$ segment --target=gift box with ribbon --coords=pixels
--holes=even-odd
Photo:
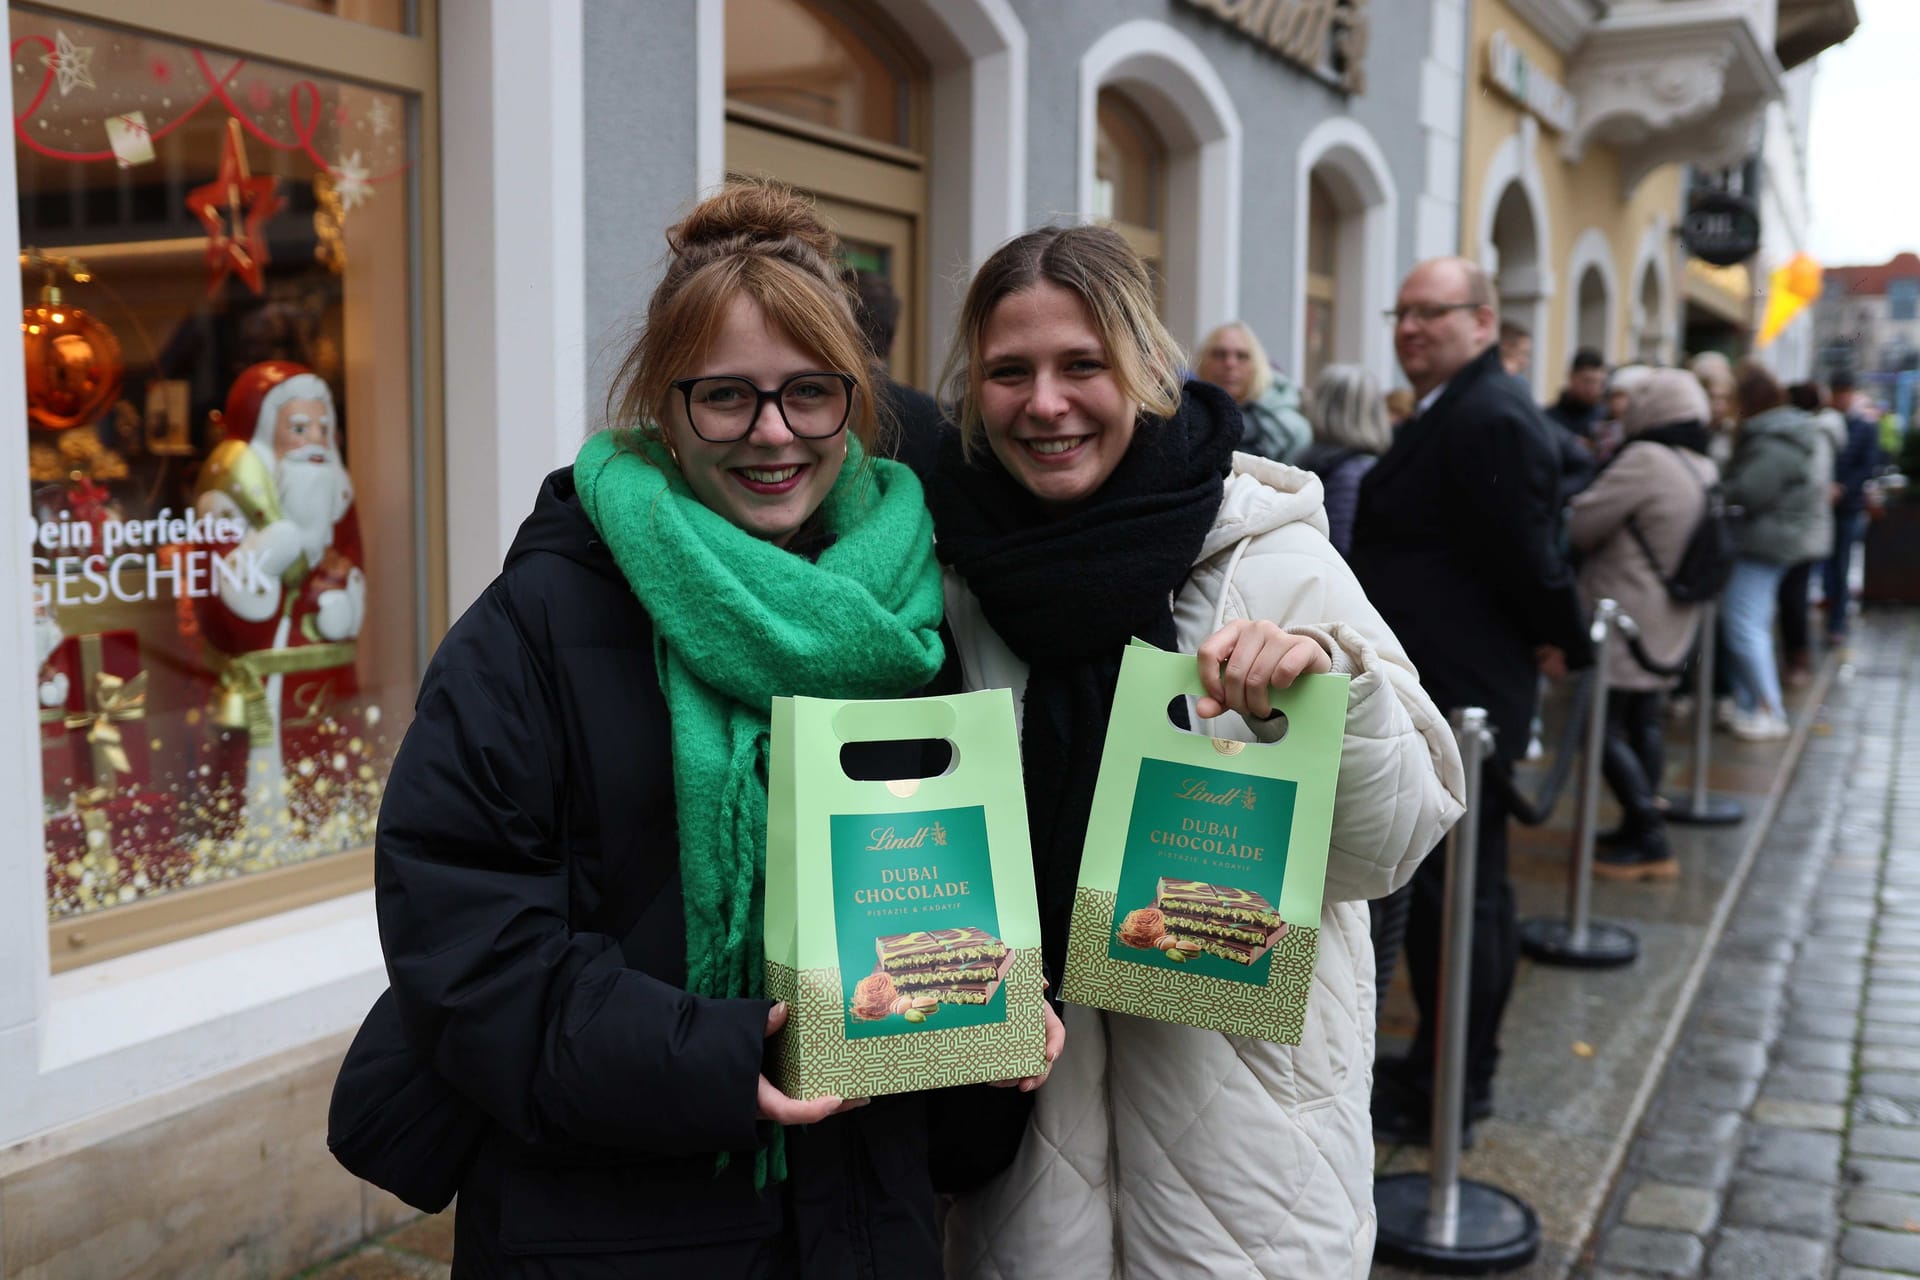
[[[173,807],[165,796],[141,789],[114,795],[98,787],[75,792],[71,810],[49,816],[45,824],[49,912],[55,917],[129,902],[156,891],[185,884],[193,862],[177,845]]]
[[[150,784],[152,776],[146,717],[147,674],[142,665],[138,637],[130,630],[68,636],[48,660],[42,672],[42,688],[55,678],[65,682],[65,704],[41,709],[44,787],[47,796],[58,798],[97,787],[110,793],[124,786]]]

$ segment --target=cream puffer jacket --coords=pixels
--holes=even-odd
[[[1219,514],[1173,611],[1181,649],[1191,651],[1230,619],[1269,619],[1319,640],[1337,672],[1352,675],[1314,983],[1301,1046],[1290,1047],[1073,1006],[1066,1008],[1067,1041],[1011,1169],[955,1205],[946,1222],[948,1276],[997,1280],[1257,1276],[1294,1280],[1367,1276],[1375,1235],[1369,1102],[1374,1038],[1373,958],[1365,902],[1403,885],[1463,810],[1463,773],[1452,735],[1393,636],[1327,538],[1320,483],[1311,473],[1237,453]],[[948,609],[968,687],[1025,689],[1028,671],[991,629],[965,583],[948,574]],[[1232,713],[1206,726],[1218,736],[1255,740],[1246,723]]]

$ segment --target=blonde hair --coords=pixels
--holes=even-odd
[[[1373,376],[1360,366],[1336,364],[1324,368],[1313,388],[1309,415],[1318,441],[1371,454],[1384,454],[1392,442],[1385,400]]]
[[[963,448],[969,457],[979,447],[984,430],[978,401],[984,376],[983,347],[986,329],[999,302],[1046,281],[1077,295],[1087,308],[1121,394],[1147,414],[1167,419],[1178,411],[1184,356],[1157,316],[1149,270],[1118,233],[1102,226],[1036,228],[1006,243],[981,266],[968,288],[941,381],[943,407],[962,433]]]
[[[643,324],[616,373],[608,395],[608,425],[659,433],[668,415],[675,380],[697,365],[711,348],[735,298],[748,297],[760,307],[770,325],[832,369],[853,377],[856,390],[848,427],[872,456],[880,430],[866,348],[855,318],[854,300],[835,258],[836,242],[810,203],[784,184],[765,180],[733,178],[665,232],[670,254],[664,276],[652,295]]]
[[[1273,380],[1273,370],[1267,352],[1255,333],[1244,322],[1235,320],[1218,326],[1205,336],[1195,353],[1196,376],[1205,381],[1217,381],[1207,375],[1213,344],[1229,330],[1237,330],[1246,340],[1252,366],[1251,376],[1244,402],[1249,403],[1256,401],[1268,390]]]

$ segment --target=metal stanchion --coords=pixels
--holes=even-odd
[[[1568,909],[1565,919],[1537,918],[1521,921],[1518,930],[1522,952],[1545,963],[1594,968],[1615,967],[1632,963],[1638,956],[1638,938],[1622,926],[1590,919],[1591,880],[1607,721],[1608,661],[1622,615],[1615,601],[1603,598],[1596,606],[1592,629],[1595,659],[1582,764],[1582,778],[1573,854],[1569,869]]]
[[[1672,797],[1665,816],[1667,821],[1685,825],[1730,825],[1742,821],[1745,815],[1742,807],[1731,801],[1708,796],[1708,779],[1713,726],[1714,672],[1716,654],[1717,602],[1709,601],[1701,606],[1699,629],[1699,654],[1696,671],[1696,714],[1690,795]]]
[[[1454,712],[1453,723],[1465,772],[1468,807],[1448,840],[1445,888],[1438,1038],[1436,1052],[1430,1171],[1393,1175],[1376,1180],[1377,1258],[1426,1270],[1460,1273],[1512,1270],[1529,1262],[1538,1251],[1542,1234],[1539,1219],[1529,1205],[1497,1187],[1459,1178],[1464,1108],[1466,1031],[1483,765],[1492,740],[1484,709],[1468,708]]]

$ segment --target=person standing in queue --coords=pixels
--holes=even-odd
[[[485,1132],[458,1191],[453,1275],[464,1278],[936,1276],[938,1233],[921,1095],[800,1101],[778,1092],[763,1071],[764,1048],[787,1014],[765,996],[761,953],[770,701],[773,696],[900,697],[925,687],[943,667],[941,585],[920,485],[905,467],[870,454],[877,427],[869,361],[827,232],[808,204],[778,185],[744,181],[722,189],[667,232],[670,260],[614,386],[608,429],[589,436],[572,467],[549,474],[497,577],[440,644],[387,786],[376,843],[376,902],[381,938],[406,1042],[486,1118]]]
[[[1556,549],[1558,463],[1536,405],[1502,366],[1491,285],[1485,271],[1462,258],[1442,258],[1418,264],[1400,288],[1393,314],[1397,358],[1418,400],[1415,414],[1362,482],[1350,560],[1369,597],[1407,646],[1424,686],[1443,710],[1485,707],[1496,736],[1482,787],[1466,1054],[1466,1123],[1490,1116],[1500,1023],[1517,963],[1517,919],[1507,868],[1507,813],[1498,781],[1527,745],[1538,674],[1560,675],[1591,656],[1572,571]],[[1429,1132],[1445,859],[1429,858],[1415,877],[1405,950],[1420,1022],[1408,1057],[1380,1065],[1374,1099],[1375,1134],[1398,1141],[1425,1141]]]
[[[1693,532],[1708,512],[1709,488],[1718,481],[1718,469],[1710,459],[1709,401],[1697,378],[1683,369],[1656,369],[1631,395],[1624,419],[1625,442],[1591,485],[1572,500],[1568,525],[1573,545],[1582,555],[1577,579],[1588,604],[1611,597],[1639,627],[1641,647],[1656,664],[1670,668],[1683,660],[1696,641],[1700,605],[1673,600],[1665,583],[1680,567]],[[1623,643],[1610,651],[1603,768],[1605,779],[1623,813],[1618,827],[1598,835],[1593,871],[1597,877],[1631,881],[1676,879],[1682,871],[1667,838],[1660,788],[1664,766],[1664,703],[1673,679],[1646,669]]]
[[[1219,326],[1201,341],[1194,376],[1224,389],[1239,405],[1244,434],[1240,445],[1245,451],[1292,465],[1313,440],[1312,427],[1303,409],[1300,389],[1284,374],[1273,367],[1263,345],[1248,326],[1238,321]]]
[[[1274,740],[1284,731],[1269,694],[1311,671],[1352,676],[1314,980],[1301,1044],[1287,1046],[1080,1007],[1065,1010],[1072,1047],[1014,1126],[1008,1167],[956,1201],[946,1223],[949,1277],[1344,1276],[1363,1274],[1372,1252],[1372,1150],[1366,1114],[1375,994],[1365,901],[1395,889],[1461,811],[1463,776],[1452,738],[1388,628],[1328,540],[1317,486],[1306,473],[1239,451],[1240,413],[1225,390],[1181,377],[1182,355],[1159,321],[1147,268],[1111,228],[1036,229],[1002,246],[977,272],[963,304],[944,392],[959,430],[927,483],[956,649],[967,687],[1011,687],[1020,710],[1024,776],[1048,973],[1060,973],[1083,843],[1122,654],[1132,637],[1196,654],[1205,696],[1187,706],[1187,726],[1238,741]]]

